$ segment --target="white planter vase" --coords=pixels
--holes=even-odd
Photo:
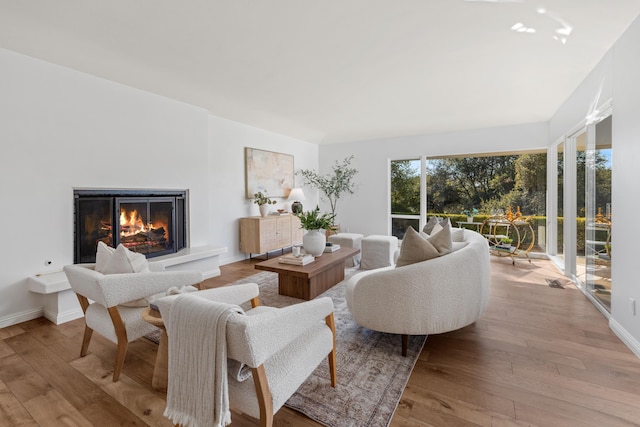
[[[323,230],[309,230],[304,234],[303,239],[303,247],[306,253],[313,255],[315,257],[320,256],[323,254],[326,244],[326,236]]]
[[[259,210],[262,217],[267,217],[269,214],[271,210],[271,205],[267,204],[262,204],[264,205],[259,205]]]

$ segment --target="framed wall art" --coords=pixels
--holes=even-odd
[[[245,168],[246,198],[252,198],[256,192],[262,191],[266,191],[269,197],[279,197],[283,198],[288,195],[294,183],[294,157],[291,155],[245,147]]]

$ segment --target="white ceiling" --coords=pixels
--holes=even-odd
[[[640,0],[472,0],[55,0],[0,0],[0,46],[15,51],[205,108],[212,114],[316,143],[329,143],[547,121],[640,12]],[[569,28],[573,29],[564,44],[552,37]],[[537,30],[533,33],[512,31],[514,24]]]

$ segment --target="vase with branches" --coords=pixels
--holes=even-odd
[[[273,200],[267,195],[267,191],[265,189],[264,193],[260,191],[254,194],[254,198],[253,203],[258,204],[261,216],[266,217],[269,213],[271,205],[275,205],[277,202]]]
[[[353,155],[344,159],[341,164],[335,160],[331,173],[321,174],[316,171],[309,169],[304,169],[296,172],[304,178],[306,185],[319,189],[327,200],[329,202],[332,216],[332,225],[335,218],[337,203],[340,198],[347,194],[354,194],[355,183],[354,178],[358,171],[350,165],[354,157]]]

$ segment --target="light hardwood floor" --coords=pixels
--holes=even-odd
[[[508,259],[492,258],[492,285],[489,307],[478,322],[458,331],[429,337],[407,385],[391,425],[397,427],[446,426],[527,426],[640,426],[640,360],[611,332],[604,317],[571,285],[561,289],[549,287],[544,279],[561,277],[548,261],[534,260],[531,264],[519,259],[513,267]],[[95,334],[86,357],[79,358],[83,327],[81,319],[57,326],[41,318],[0,330],[0,426],[172,426],[162,415],[165,403],[164,395],[152,391],[150,386],[156,346],[144,338],[130,344],[121,379],[117,384],[110,381],[116,346]],[[255,259],[222,266],[222,276],[207,281],[207,287],[219,286],[255,273]],[[314,422],[284,407],[276,416],[277,426],[319,426]],[[254,420],[233,413],[233,426],[255,426]]]

